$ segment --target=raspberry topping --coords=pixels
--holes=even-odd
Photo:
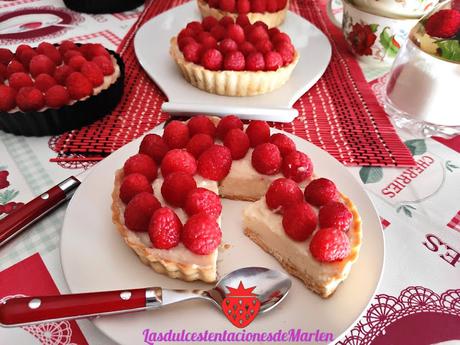
[[[202,44],[204,50],[217,47],[217,41],[210,33],[206,32],[201,32],[198,36],[198,42]]]
[[[41,91],[45,93],[48,89],[57,84],[56,80],[51,76],[47,74],[39,74],[35,79],[35,87]]]
[[[245,68],[245,59],[243,54],[239,51],[231,51],[226,54],[224,59],[224,63],[223,65],[225,70],[243,71]]]
[[[257,51],[255,47],[250,42],[246,41],[244,41],[238,46],[238,50],[241,51],[246,58],[246,68],[247,70],[251,70],[249,66],[248,65],[249,62],[247,58],[253,53],[256,53]],[[264,66],[262,69],[263,70]]]
[[[237,51],[238,49],[238,45],[233,39],[227,38],[219,42],[218,47],[219,51],[224,55],[225,55],[233,51]]]
[[[210,254],[219,246],[222,237],[222,233],[214,217],[203,213],[199,213],[190,217],[185,225],[184,225],[182,233],[182,240],[186,248],[198,255],[206,255]]]
[[[255,44],[256,49],[263,54],[265,54],[273,50],[273,46],[269,39],[261,41],[260,41]]]
[[[32,58],[37,55],[37,52],[29,46],[25,45],[20,45],[22,46],[19,46],[16,52],[16,58],[25,66],[29,66],[29,64]]]
[[[251,161],[253,166],[255,170],[262,174],[269,175],[273,175],[277,174],[280,170],[282,162],[282,158],[279,150],[277,146],[273,144],[269,143],[264,143],[257,146],[253,151]]]
[[[221,214],[222,208],[221,202],[219,196],[213,192],[205,188],[196,188],[188,193],[185,202],[184,209],[186,213],[190,216],[200,213],[204,213],[217,219]]]
[[[328,227],[332,227],[342,231],[348,231],[351,225],[353,216],[346,206],[342,203],[333,201],[320,208],[318,218],[319,216],[319,223],[322,228]]]
[[[150,156],[143,154],[136,154],[127,159],[125,163],[123,168],[125,176],[134,173],[138,173],[142,174],[148,178],[149,182],[151,182],[156,179],[157,175],[157,166],[154,160]]]
[[[213,137],[215,136],[216,128],[214,124],[208,117],[201,115],[200,116],[196,116],[191,118],[188,122],[187,125],[189,129],[189,132],[191,137],[195,135],[195,134],[202,133],[207,134]]]
[[[203,152],[214,144],[214,141],[212,137],[207,134],[199,133],[198,133],[191,138],[186,147],[186,150],[190,153],[197,159],[198,159]]]
[[[145,154],[149,156],[158,164],[160,164],[163,158],[168,151],[169,150],[167,146],[163,140],[162,137],[156,134],[147,134],[143,139],[140,145],[139,152]]]
[[[97,87],[101,85],[102,84],[104,80],[104,76],[101,70],[98,65],[94,62],[85,62],[81,67],[81,73],[92,83],[93,87]]]
[[[281,56],[278,52],[273,51],[269,51],[264,55],[266,70],[270,71],[274,71],[278,69],[283,66],[283,60]]]
[[[15,98],[17,93],[16,90],[8,86],[0,84],[0,111],[8,111],[14,108],[16,104]]]
[[[4,48],[0,48],[0,64],[2,64],[6,65],[13,59],[14,55],[9,49]]]
[[[174,149],[167,152],[162,161],[161,168],[161,172],[164,178],[170,174],[177,171],[181,171],[191,175],[194,175],[197,169],[197,164],[195,158],[191,154],[184,150],[180,149]]]
[[[202,26],[204,30],[209,31],[215,26],[218,25],[219,22],[218,21],[215,17],[211,16],[206,16],[202,21]]]
[[[57,48],[53,45],[47,42],[43,42],[38,45],[37,50],[36,48],[37,53],[45,55],[49,57],[56,65],[60,65],[62,62],[62,57],[60,53]]]
[[[80,72],[72,72],[66,79],[66,86],[68,90],[70,97],[75,100],[78,100],[86,97],[92,95],[93,91],[93,87],[91,82]]]
[[[69,66],[75,70],[81,70],[81,67],[88,61],[81,55],[76,55],[69,59],[68,64]]]
[[[455,36],[460,30],[460,11],[453,9],[445,9],[437,12],[428,18],[425,24],[425,30],[430,36],[442,38],[449,38]]]
[[[245,34],[243,28],[238,24],[230,24],[227,28],[227,37],[239,44],[245,41]]]
[[[200,61],[202,50],[202,45],[196,42],[191,42],[184,46],[184,47],[182,51],[184,56],[186,60],[194,63],[198,63]]]
[[[30,111],[35,111],[41,109],[45,105],[45,101],[42,92],[34,87],[22,87],[18,92],[16,96],[16,102],[18,106],[21,110],[25,112]]]
[[[13,60],[8,64],[7,69],[7,77],[11,76],[13,73],[20,72],[26,72],[26,70],[24,66],[18,61],[17,60]]]
[[[216,181],[220,181],[229,173],[232,163],[231,151],[227,147],[219,145],[214,145],[203,152],[198,160],[198,173],[205,178]]]
[[[304,194],[306,201],[315,206],[322,206],[327,204],[332,201],[336,201],[338,198],[338,193],[337,189],[335,185],[331,180],[324,178],[320,178],[310,182],[305,189]]]
[[[249,150],[250,142],[248,136],[240,128],[235,128],[228,131],[225,137],[224,141],[224,145],[230,149],[232,158],[234,160],[238,160],[244,157]]]
[[[201,63],[206,69],[215,71],[221,69],[223,62],[223,58],[222,54],[219,50],[212,48],[205,51],[201,59]]]
[[[265,63],[264,56],[259,52],[252,52],[254,53],[250,53],[246,60],[246,69],[250,71],[263,71],[265,68]]]
[[[57,67],[54,73],[54,79],[61,85],[65,85],[67,77],[73,72],[74,72],[74,69],[67,65],[63,65],[58,67]]]
[[[48,74],[51,75],[53,74],[56,67],[55,63],[47,56],[42,54],[40,54],[35,56],[30,60],[29,67],[29,71],[32,76],[35,77],[42,73]]]
[[[254,120],[249,123],[249,124],[246,130],[246,134],[248,135],[250,142],[250,147],[255,147],[261,144],[268,142],[270,137],[270,128],[266,121]]]
[[[112,61],[108,58],[104,56],[97,56],[92,59],[92,62],[96,63],[98,65],[102,72],[105,76],[113,74],[115,70]]]
[[[66,88],[60,85],[56,85],[51,87],[46,91],[45,96],[45,105],[51,108],[59,108],[69,103],[70,99],[69,93],[68,92]]]
[[[284,209],[282,223],[286,234],[292,239],[296,241],[305,241],[311,234],[315,229],[317,225],[317,216],[316,214],[310,205],[304,202],[299,203],[295,204],[289,206]]]
[[[178,39],[178,45],[180,50],[183,51],[186,45],[188,45],[190,43],[199,43],[191,36],[185,36],[187,37],[183,37],[180,41]]]
[[[222,11],[230,12],[234,12],[235,10],[236,1],[234,0],[219,0],[219,6]]]
[[[249,12],[250,12],[251,7],[250,2],[249,0],[238,0],[237,3],[237,8],[236,8],[238,13],[241,14],[245,14]]]
[[[213,37],[218,41],[223,39],[225,37],[226,33],[226,32],[225,28],[221,25],[220,24],[213,27],[210,32]]]
[[[138,173],[134,173],[124,177],[124,178],[120,187],[120,199],[126,204],[136,195],[142,192],[147,192],[153,194],[153,190],[151,185],[147,178],[143,175]]]
[[[72,41],[66,40],[65,40],[61,42],[58,48],[59,52],[62,54],[63,54],[69,50],[76,50],[78,49],[76,45]]]
[[[129,202],[126,207],[124,212],[125,224],[130,230],[138,232],[144,232],[148,230],[149,223],[151,218],[154,211],[161,207],[160,203],[154,195],[145,191],[134,196]]]
[[[266,201],[267,206],[271,209],[277,211],[281,211],[287,207],[293,204],[301,203],[303,201],[303,197],[301,189],[298,186],[293,180],[285,178],[280,178],[273,181],[269,187],[265,195]]]
[[[290,178],[299,183],[311,177],[313,173],[313,165],[309,157],[305,154],[299,151],[294,151],[285,156],[283,161],[282,168],[282,172],[286,178]]]
[[[11,87],[17,90],[18,90],[23,87],[30,87],[34,85],[34,83],[30,77],[29,74],[22,72],[18,72],[11,74],[8,79],[9,85]]]
[[[243,28],[251,24],[247,15],[245,13],[247,12],[239,12],[242,14],[238,15],[238,16],[236,20],[236,24],[240,25]],[[240,0],[243,1],[250,1],[248,0]],[[248,11],[249,13],[249,10]]]
[[[280,133],[276,133],[272,135],[271,135],[269,139],[269,142],[276,145],[279,149],[282,157],[284,157],[290,153],[297,150],[294,142],[288,137],[284,134]]]
[[[82,53],[76,50],[70,50],[66,52],[65,52],[63,56],[64,62],[68,64],[72,58],[76,56],[80,56],[83,57]]]
[[[350,242],[346,234],[343,232],[334,228],[322,228],[315,233],[310,243],[310,251],[315,259],[320,262],[332,262],[341,260],[347,257],[351,252]]]
[[[251,3],[251,12],[258,12],[262,13],[266,11],[267,10],[266,1],[267,0],[252,0]]]
[[[161,193],[166,202],[176,207],[182,207],[185,202],[185,198],[190,191],[196,188],[196,183],[192,176],[183,172],[174,172],[165,177],[164,181],[161,188]]]
[[[234,23],[234,22],[233,18],[229,16],[226,16],[222,18],[219,21],[220,25],[221,25],[225,28],[226,28],[230,25]]]
[[[189,140],[189,129],[187,125],[182,122],[176,120],[172,120],[164,129],[163,139],[166,144],[169,148],[173,149],[180,148],[184,148]]]
[[[267,0],[266,10],[269,12],[276,12],[278,9],[278,1],[276,0]]]
[[[179,244],[183,226],[180,220],[174,211],[167,207],[161,207],[154,212],[149,223],[148,231],[150,239],[154,248],[163,249],[171,249]]]
[[[283,62],[284,66],[292,62],[293,61],[295,49],[291,43],[282,41],[283,42],[278,42],[275,47],[275,50],[281,55]]]
[[[228,115],[221,119],[217,125],[216,134],[219,139],[224,140],[227,133],[230,129],[237,128],[243,130],[243,123],[237,116],[233,115]]]
[[[267,31],[264,27],[260,26],[253,25],[247,27],[248,29],[247,37],[248,41],[252,43],[252,44],[256,44],[261,41],[269,40],[268,32]]]

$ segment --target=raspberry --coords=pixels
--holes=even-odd
[[[238,46],[238,50],[242,52],[246,58],[248,56],[252,53],[254,53],[256,52],[256,48],[249,42],[248,41],[244,41]],[[248,63],[248,61],[246,61],[246,66]],[[262,58],[263,60],[263,57]]]
[[[236,24],[240,25],[243,28],[245,28],[250,25],[250,22],[248,16],[245,14],[239,14],[236,20]],[[247,0],[243,0],[241,1],[245,1]]]
[[[89,43],[91,44],[86,44],[80,47],[80,50],[85,57],[89,60],[97,56],[103,56],[107,58],[111,57],[109,53],[105,47],[100,44],[95,44]]]
[[[39,74],[43,73],[51,75],[53,74],[56,67],[55,63],[48,57],[46,55],[40,54],[35,56],[30,60],[29,69],[30,74],[34,77],[38,76]]]
[[[246,59],[246,69],[250,71],[261,71],[265,70],[265,62],[264,58],[262,54],[258,52],[252,52]]]
[[[272,182],[267,191],[265,197],[267,206],[271,209],[277,211],[281,211],[287,207],[294,204],[301,203],[303,200],[303,195],[301,190],[297,184],[293,180],[285,178],[278,178]]]
[[[193,37],[189,36],[182,38],[179,42],[178,40],[178,45],[180,50],[183,51],[184,48],[187,44],[192,43],[198,43]]]
[[[262,174],[269,175],[275,175],[280,171],[282,160],[279,149],[276,145],[268,143],[264,143],[257,146],[254,150],[252,154],[251,161],[253,166],[255,170]]]
[[[206,50],[202,57],[201,61],[201,65],[206,68],[206,69],[216,71],[222,69],[223,57],[220,51],[216,49],[209,49],[207,50]]]
[[[284,66],[292,62],[294,57],[295,50],[292,44],[288,42],[278,42],[275,47],[275,50],[281,55],[283,62]]]
[[[73,72],[66,78],[66,86],[68,90],[70,97],[75,100],[78,100],[91,95],[93,92],[93,88],[92,84],[82,73],[78,72]]]
[[[154,212],[152,216],[148,227],[148,231],[150,239],[154,248],[163,249],[171,249],[179,244],[183,226],[180,220],[174,211],[167,207],[161,207]]]
[[[61,85],[65,85],[66,80],[69,75],[73,72],[74,72],[74,69],[67,65],[64,65],[57,67],[54,73],[54,79]]]
[[[219,0],[207,0],[209,6],[213,8],[219,8]]]
[[[270,128],[267,122],[259,120],[252,120],[246,129],[246,133],[249,138],[251,147],[255,147],[261,144],[268,142],[270,137]]]
[[[195,158],[191,154],[184,150],[180,149],[174,149],[167,152],[162,161],[161,168],[161,172],[164,178],[170,174],[177,171],[181,171],[189,174],[194,175],[197,169],[197,164]]]
[[[92,59],[92,62],[96,63],[98,65],[102,72],[105,76],[111,75],[115,72],[114,66],[110,58],[104,57],[106,56],[97,56]]]
[[[225,137],[224,141],[224,145],[230,149],[232,158],[234,160],[238,160],[244,157],[248,151],[250,144],[249,138],[248,138],[247,134],[242,131],[240,128],[235,128],[228,131]]]
[[[221,25],[225,28],[226,28],[230,25],[235,23],[234,22],[233,18],[229,16],[224,16],[226,17],[222,17],[219,21],[220,25]]]
[[[249,12],[250,12],[251,7],[250,2],[249,0],[237,0],[236,9],[239,14],[245,14]]]
[[[445,9],[437,12],[428,18],[425,24],[425,30],[430,36],[442,38],[449,38],[455,36],[460,30],[460,11],[453,9]]]
[[[233,40],[229,38],[226,38],[219,42],[218,47],[219,51],[224,55],[230,52],[239,50],[238,49],[238,46],[236,42]]]
[[[14,55],[9,49],[4,48],[0,48],[0,64],[2,64],[6,65],[13,59]]]
[[[257,12],[262,13],[266,11],[266,0],[252,0],[251,5],[251,12]]]
[[[156,134],[147,134],[143,139],[140,145],[139,153],[145,154],[149,156],[158,164],[160,164],[163,158],[169,149],[162,139],[162,137]]]
[[[7,70],[6,66],[0,63],[0,85],[3,82],[7,75]]]
[[[189,140],[190,135],[189,134],[189,129],[187,125],[182,122],[175,120],[173,120],[165,127],[163,135],[163,139],[166,144],[169,148],[173,149],[180,148],[184,148],[187,144]]]
[[[62,62],[62,57],[59,51],[58,50],[55,46],[51,44],[46,42],[43,42],[38,45],[37,50],[36,48],[37,53],[45,55],[49,57],[56,65],[60,65]]]
[[[134,173],[127,176],[125,176],[121,184],[120,189],[119,195],[121,200],[126,204],[136,195],[142,192],[147,192],[153,194],[153,189],[150,183],[147,178],[143,175],[138,173]]]
[[[179,33],[177,37],[177,40],[180,41],[184,38],[187,37],[193,37],[194,35],[194,33],[192,29],[188,28],[183,28]]]
[[[68,64],[71,59],[76,56],[82,56],[83,58],[83,54],[76,50],[70,50],[66,52],[65,52],[63,56],[64,62]]]
[[[221,119],[217,125],[216,134],[219,139],[224,140],[227,133],[230,129],[237,128],[243,130],[243,123],[239,118],[234,115],[228,115]]]
[[[32,58],[37,55],[37,53],[34,49],[29,46],[25,45],[20,45],[16,51],[16,57],[24,66],[28,66],[29,65]]]
[[[137,232],[146,232],[148,229],[150,220],[154,211],[160,208],[161,204],[153,194],[147,192],[143,192],[136,195],[130,200],[125,209],[124,213],[125,225],[131,230]]]
[[[311,254],[318,262],[332,262],[341,260],[347,257],[351,252],[350,242],[346,234],[339,230],[332,228],[322,228],[314,234],[309,246]]]
[[[236,24],[230,24],[227,28],[227,37],[231,39],[237,43],[238,44],[239,44],[245,41],[245,34],[243,29],[240,25]]]
[[[266,8],[267,12],[271,12],[271,13],[279,11],[278,10],[278,1],[276,0],[267,0],[266,4]]]
[[[218,25],[219,22],[218,21],[215,17],[211,16],[206,16],[202,21],[202,23],[203,29],[209,32],[214,26]]]
[[[226,35],[226,31],[224,27],[222,25],[218,24],[219,25],[215,25],[210,31],[211,35],[218,41],[222,40],[225,36]]]
[[[51,87],[46,91],[45,96],[45,105],[51,108],[60,108],[68,104],[70,100],[70,97],[68,92],[66,88],[61,85],[56,85]]]
[[[175,207],[181,207],[184,205],[187,194],[192,190],[196,188],[196,183],[193,177],[186,173],[180,171],[174,172],[165,177],[164,181],[161,188],[161,193],[166,202]]]
[[[291,43],[291,39],[290,38],[286,33],[281,32],[274,35],[271,40],[274,45],[278,44],[276,43],[284,42]]]
[[[217,46],[217,42],[215,38],[208,32],[204,32],[203,30],[198,36],[198,42],[202,44],[203,50],[205,50],[218,47]],[[188,37],[183,40],[184,41],[188,39]]]
[[[18,90],[23,87],[30,87],[34,85],[34,83],[30,77],[29,74],[22,72],[18,72],[11,74],[8,79],[9,85],[11,87],[17,90]]]
[[[292,239],[296,241],[305,241],[311,234],[316,228],[317,224],[317,216],[316,214],[310,205],[304,202],[299,203],[295,204],[289,206],[284,209],[282,222],[285,233]]]
[[[82,67],[87,61],[83,56],[78,55],[73,57],[68,61],[68,65],[75,70],[80,71]]]
[[[8,111],[12,109],[16,106],[16,102],[15,98],[17,93],[16,90],[8,86],[0,84],[0,111]]]
[[[16,102],[18,106],[21,110],[25,112],[30,111],[35,111],[41,109],[45,104],[44,96],[41,91],[33,87],[22,87],[18,92],[16,96]]]
[[[186,197],[184,208],[185,212],[190,216],[200,213],[204,213],[217,219],[220,215],[222,210],[221,202],[219,196],[213,192],[205,188],[196,188],[188,193]]]
[[[219,7],[222,11],[231,12],[235,12],[235,0],[219,0]]]
[[[262,26],[258,26],[252,25],[250,28],[248,25],[248,31],[247,38],[251,43],[256,44],[260,41],[264,41],[269,39],[268,33],[267,32]]]
[[[187,223],[184,225],[182,233],[182,241],[186,248],[198,255],[210,255],[219,245],[222,238],[222,233],[214,217],[208,215],[203,213],[199,213],[194,215],[188,219]]]
[[[268,33],[271,40],[276,34],[277,34],[281,32],[278,28],[274,27],[272,29],[271,27],[268,31]]]
[[[35,78],[35,87],[40,90],[40,91],[45,92],[51,87],[57,84],[56,80],[51,76],[47,74],[42,73]]]
[[[263,54],[267,53],[273,50],[273,46],[269,39],[261,41],[260,41],[256,43],[255,47],[257,50],[258,51]]]
[[[214,144],[214,141],[212,137],[207,134],[202,133],[198,133],[193,136],[188,143],[186,147],[186,150],[191,154],[197,159],[198,159],[203,152]]]
[[[101,70],[96,63],[92,62],[85,62],[81,67],[81,73],[92,83],[93,87],[97,87],[101,85],[102,84],[104,80],[104,76]]]
[[[66,40],[61,42],[58,48],[59,51],[63,56],[67,51],[72,50],[77,50],[78,48],[75,43],[72,42],[68,40]]]
[[[265,69],[268,71],[275,71],[283,66],[283,60],[281,56],[278,52],[272,51],[270,51],[264,55],[265,63]]]
[[[200,44],[195,42],[191,42],[184,46],[182,52],[186,60],[195,63],[199,63],[202,53],[203,46]]]
[[[277,0],[278,4],[278,10],[281,10],[287,7],[287,1],[289,0]]]
[[[17,60],[13,60],[8,64],[6,72],[7,77],[8,77],[14,73],[19,72],[26,72],[26,70],[24,66],[18,61]]]
[[[305,189],[304,194],[306,201],[315,206],[322,206],[327,204],[332,201],[336,201],[338,198],[338,193],[337,189],[335,185],[331,180],[324,178],[320,178],[310,182]]]
[[[195,116],[190,119],[187,124],[187,125],[189,129],[190,136],[192,136],[199,133],[207,134],[212,137],[214,137],[215,136],[216,128],[214,124],[208,117],[201,115],[199,116]]]
[[[353,216],[352,214],[344,204],[336,201],[333,201],[325,205],[320,208],[318,218],[319,216],[319,223],[322,228],[328,227],[332,227],[342,231],[346,231],[350,228]]]
[[[214,145],[203,152],[198,160],[198,166],[197,166],[199,174],[204,177],[211,180],[218,181],[222,180],[229,172],[231,167],[232,161],[231,152],[227,147],[219,145]]]
[[[303,153],[298,151],[294,151],[285,156],[283,161],[282,168],[282,172],[285,177],[290,178],[299,183],[311,177],[313,173],[313,165],[310,159],[307,155]]]
[[[292,139],[291,139],[284,134],[280,133],[276,133],[272,135],[271,135],[269,139],[269,142],[276,145],[279,149],[282,157],[284,157],[290,153],[297,150],[295,144]]]
[[[123,168],[125,177],[133,173],[139,173],[147,177],[148,181],[151,182],[156,179],[157,175],[157,166],[154,160],[150,156],[143,154],[136,154],[127,159],[125,163]]]
[[[243,71],[245,68],[245,59],[243,53],[242,53],[238,51],[231,51],[226,54],[224,60],[224,70]]]

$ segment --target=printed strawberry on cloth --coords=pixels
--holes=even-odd
[[[323,148],[340,161],[347,165],[398,166],[410,166],[415,163],[405,145],[401,142],[387,116],[373,94],[352,54],[348,50],[342,32],[326,20],[326,5],[324,1],[304,0],[292,0],[289,8],[304,17],[323,31],[330,40],[332,47],[332,58],[329,66],[324,75],[313,88],[298,100],[294,106],[299,112],[299,116],[290,124],[273,124],[279,128],[295,134]],[[99,160],[167,119],[167,114],[161,113],[161,104],[166,98],[143,70],[137,61],[134,50],[134,37],[138,29],[151,18],[175,6],[182,4],[182,0],[174,1],[151,1],[124,39],[118,50],[126,63],[126,78],[125,93],[119,105],[110,115],[88,127],[72,131],[51,139],[50,147],[59,154],[53,161],[62,163],[95,160]]]

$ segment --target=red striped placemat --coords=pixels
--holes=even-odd
[[[399,138],[388,118],[377,101],[359,66],[347,48],[342,33],[328,21],[323,0],[319,3],[314,0],[295,0],[291,2],[291,10],[301,15],[314,24],[326,34],[332,44],[332,59],[323,77],[304,95],[294,105],[299,111],[299,116],[290,124],[272,123],[275,127],[288,131],[308,140],[327,151],[341,162],[347,165],[378,166],[410,166],[415,164],[409,151]],[[83,162],[97,161],[166,120],[168,116],[160,110],[165,97],[140,66],[135,56],[133,40],[138,28],[149,19],[173,7],[186,2],[182,0],[150,1],[142,14],[121,43],[118,51],[124,60],[126,69],[125,94],[117,107],[111,114],[89,126],[50,139],[50,147],[57,152],[59,156],[51,160],[67,167],[77,167]]]

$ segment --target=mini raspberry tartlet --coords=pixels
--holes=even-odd
[[[288,0],[197,0],[197,4],[202,17],[212,16],[219,20],[225,16],[229,16],[236,20],[238,15],[246,15],[250,23],[254,23],[260,21],[265,23],[270,28],[277,27],[283,23],[285,19],[288,6]]]
[[[279,88],[287,82],[299,59],[299,55],[287,34],[281,32],[276,28],[268,29],[266,24],[259,22],[250,24],[245,15],[237,17],[236,21],[231,17],[224,17],[219,21],[211,16],[206,17],[200,22],[191,22],[175,37],[171,39],[170,53],[185,79],[194,86],[207,92],[227,96],[251,96],[267,93]]]
[[[35,48],[25,45],[18,46],[15,52],[0,47],[0,129],[12,133],[24,135],[46,135],[59,133],[86,125],[111,112],[121,98],[123,91],[124,66],[120,57],[113,52],[106,50],[101,44],[75,44],[69,41],[65,41],[58,45],[42,42]]]

